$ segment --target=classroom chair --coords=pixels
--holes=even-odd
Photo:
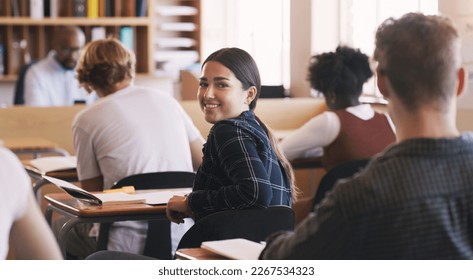
[[[178,250],[184,248],[198,248],[203,241],[219,240],[237,238],[243,238],[258,242],[263,241],[272,233],[282,230],[290,231],[294,229],[294,213],[291,207],[284,206],[271,206],[265,209],[255,209],[229,210],[217,212],[204,217],[198,220],[183,236],[177,248]]]
[[[314,211],[314,209],[323,199],[327,193],[332,189],[335,184],[337,180],[347,178],[352,176],[360,171],[365,168],[368,163],[370,159],[360,159],[341,163],[337,165],[328,171],[321,179],[317,188],[316,192],[314,196],[306,199],[301,199],[294,205],[296,225],[306,218],[310,212]]]
[[[193,186],[195,175],[193,172],[178,171],[169,171],[167,172],[158,172],[137,174],[126,177],[116,182],[112,188],[120,188],[124,186],[134,186],[136,190],[151,189],[178,188],[188,188]],[[170,221],[166,219],[149,221],[148,222],[148,229],[143,255],[160,259],[172,259],[171,248],[171,244]],[[103,250],[107,249],[108,237],[111,224],[109,223],[103,223],[100,227],[97,250]]]
[[[323,200],[327,192],[331,190],[337,181],[337,180],[351,177],[365,168],[368,163],[370,159],[360,159],[341,163],[337,165],[328,171],[322,178],[317,189],[313,202],[312,209]]]
[[[18,74],[18,78],[15,84],[14,100],[13,101],[14,105],[21,105],[25,103],[24,98],[24,86],[26,73],[29,68],[39,60],[31,60],[31,61],[23,65]]]
[[[261,88],[260,98],[282,98],[286,97],[286,91],[283,85],[262,85]]]

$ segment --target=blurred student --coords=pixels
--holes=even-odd
[[[361,159],[367,159],[380,152],[387,146],[395,141],[394,129],[388,115],[375,112],[369,104],[361,104],[359,98],[362,92],[363,84],[373,75],[370,66],[368,56],[355,49],[348,47],[338,46],[335,52],[328,52],[313,56],[309,70],[309,77],[312,88],[322,93],[325,99],[328,111],[313,118],[293,133],[284,138],[279,144],[286,157],[290,160],[322,155],[323,166],[327,170],[343,162]]]
[[[57,260],[62,259],[62,255],[60,251],[59,247],[53,234],[34,198],[30,180],[18,158],[9,150],[0,145],[0,178],[1,182],[0,187],[0,259],[6,259],[9,248],[13,254],[14,259],[46,259]]]
[[[409,13],[398,19],[388,18],[378,29],[376,35],[377,84],[381,92],[389,101],[388,109],[396,127],[396,144],[388,148],[379,156],[373,159],[366,169],[350,180],[336,185],[334,189],[319,206],[294,232],[274,234],[269,238],[265,249],[260,257],[266,259],[473,259],[473,188],[473,132],[460,133],[456,126],[456,111],[457,97],[464,88],[465,72],[461,65],[460,39],[457,31],[449,19],[441,16],[428,16],[416,13]]]
[[[85,43],[85,36],[83,32],[79,27],[71,26],[58,27],[54,40],[54,49],[49,52],[47,57],[30,66],[27,71],[24,82],[24,95],[25,105],[34,106],[68,106],[77,103],[90,103],[94,101],[94,95],[89,96],[85,90],[79,87],[79,83],[75,75],[75,70],[80,52]]]
[[[133,174],[164,171],[194,171],[201,162],[202,158],[203,137],[178,102],[168,94],[149,88],[134,86],[133,82],[135,74],[135,55],[123,46],[118,40],[112,39],[92,41],[84,47],[77,70],[78,80],[88,92],[95,91],[101,99],[77,114],[73,122],[73,140],[78,159],[77,171],[81,186],[88,191],[100,191],[111,188],[116,181]],[[141,254],[143,252],[147,229],[147,222],[127,221],[112,224],[109,236],[108,249]],[[94,238],[87,235],[90,228],[75,227],[77,241],[69,243],[70,254],[83,259],[94,251],[96,243]],[[174,248],[189,224],[179,226],[172,224],[172,237],[175,241]]]
[[[271,205],[284,205],[291,206],[296,193],[291,166],[278,149],[273,135],[263,122],[255,115],[254,111],[261,89],[261,85],[259,73],[256,63],[246,51],[236,48],[223,48],[210,55],[203,63],[198,94],[198,99],[206,121],[213,124],[204,147],[204,158],[196,174],[193,190],[188,196],[175,196],[168,201],[167,208],[168,219],[179,224],[187,217],[198,219],[212,213],[230,209],[265,208]]]

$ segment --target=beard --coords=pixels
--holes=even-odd
[[[67,70],[74,70],[75,66],[76,68],[77,63],[76,61],[68,60],[63,60],[65,61],[61,61],[60,63],[63,68]]]

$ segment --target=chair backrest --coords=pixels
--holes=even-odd
[[[192,187],[196,173],[181,171],[169,171],[167,172],[157,172],[137,174],[126,177],[116,182],[112,188],[119,188],[125,186],[134,186],[136,190],[145,189],[152,189],[175,188],[183,187],[184,188]],[[170,221],[166,219],[162,219],[160,220],[156,220],[148,221],[148,230],[143,255],[160,259],[172,259],[171,244]],[[100,250],[105,250],[107,247],[109,231],[111,224],[106,224],[101,224],[97,249]]]
[[[260,98],[282,98],[286,97],[284,85],[262,85],[261,88]]]
[[[230,239],[233,238],[245,238],[257,242],[264,241],[271,233],[282,230],[294,230],[294,213],[291,207],[283,206],[271,206],[265,209],[257,209],[229,210],[217,212],[204,217],[198,220],[183,236],[177,248],[195,248],[199,247],[203,241]]]
[[[314,207],[319,203],[320,203],[325,196],[327,192],[331,190],[335,184],[337,180],[350,177],[362,170],[364,168],[365,168],[370,159],[362,159],[358,160],[355,160],[341,163],[337,165],[328,171],[322,178],[317,189],[314,199],[313,205]]]
[[[19,73],[18,74],[18,78],[15,85],[14,100],[13,99],[15,105],[20,105],[25,103],[24,98],[24,85],[26,73],[30,66],[31,66],[38,61],[36,60],[31,60],[30,62],[23,65]]]
[[[194,172],[176,171],[168,171],[166,172],[157,172],[137,174],[125,177],[120,180],[116,182],[112,188],[119,188],[124,186],[133,185],[137,189],[160,189],[167,188],[188,187],[192,187],[194,182],[195,174]]]

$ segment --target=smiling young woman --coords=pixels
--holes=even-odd
[[[291,206],[296,194],[292,169],[287,161],[278,150],[274,137],[265,125],[254,113],[261,86],[259,71],[254,60],[246,51],[236,48],[224,48],[213,53],[203,63],[198,94],[198,99],[206,121],[213,124],[204,147],[204,155],[202,163],[197,172],[193,190],[186,198],[177,196],[173,197],[167,204],[168,218],[179,224],[185,216],[197,219],[215,212],[231,209],[258,208],[265,208],[272,205],[282,205]]]

